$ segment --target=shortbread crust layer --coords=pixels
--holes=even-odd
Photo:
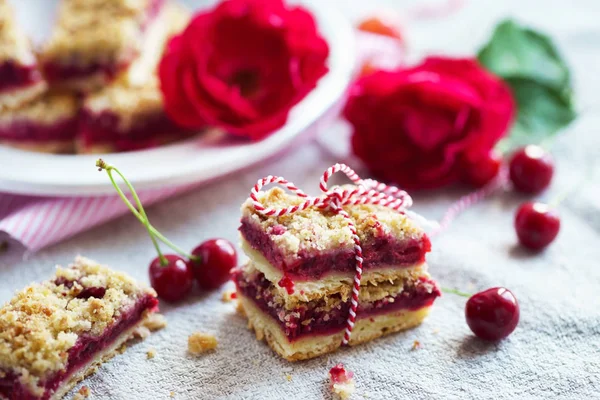
[[[341,272],[333,272],[326,275],[317,280],[297,280],[288,276],[286,280],[282,271],[274,267],[257,251],[251,248],[242,237],[241,242],[241,248],[251,261],[252,267],[260,271],[271,282],[276,283],[275,287],[283,294],[300,301],[309,301],[327,294],[340,293],[347,299],[351,291],[351,285],[354,279],[355,271]],[[426,262],[411,266],[395,266],[381,265],[375,268],[364,271],[361,281],[363,285],[370,284],[378,285],[378,283],[396,281],[400,279],[408,279],[423,276],[428,276]]]
[[[334,351],[340,347],[344,332],[343,330],[326,335],[306,336],[290,342],[279,324],[270,316],[257,307],[255,302],[243,295],[239,295],[239,302],[248,320],[248,327],[254,331],[257,339],[266,341],[275,352],[288,361],[296,361],[314,358]],[[349,343],[352,346],[367,342],[388,334],[412,328],[420,324],[429,313],[430,306],[425,306],[417,310],[399,310],[364,318],[358,318],[354,327]]]

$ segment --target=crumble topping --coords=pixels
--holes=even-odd
[[[281,216],[265,216],[256,212],[249,198],[242,206],[242,218],[246,218],[269,234],[270,239],[280,248],[284,249],[288,254],[296,254],[300,251],[319,252],[332,249],[349,248],[353,247],[352,235],[345,219],[341,216],[330,211],[311,207],[295,213]],[[389,208],[373,205],[355,205],[343,207],[354,221],[360,239],[363,243],[370,239],[389,236],[399,239],[420,237],[425,233],[410,219],[404,215]],[[277,187],[261,193],[257,196],[266,207],[283,208],[299,204],[306,200],[286,192],[282,189]]]
[[[107,2],[96,0],[89,2],[85,0],[62,0],[59,7],[57,21],[49,40],[42,53],[42,57],[45,62],[57,62],[63,64],[87,65],[94,63],[121,63],[130,60],[139,50],[142,41],[144,26],[148,19],[149,1],[124,1],[112,0]]]
[[[67,364],[69,352],[81,335],[98,336],[121,316],[122,312],[135,305],[137,300],[147,295],[156,296],[154,290],[140,286],[126,274],[112,270],[83,257],[77,257],[73,264],[67,268],[57,267],[54,279],[38,284],[33,284],[20,291],[6,304],[0,310],[0,370],[13,372],[21,375],[21,381],[38,391],[37,382],[44,376],[64,369]]]
[[[7,0],[0,0],[0,62],[13,60],[22,65],[31,65],[35,63],[35,59],[31,50],[31,46],[29,41],[18,25],[12,8]]]
[[[194,355],[198,355],[216,348],[218,343],[216,337],[210,334],[199,332],[195,332],[188,337],[188,350],[190,354]]]
[[[147,359],[153,359],[156,355],[156,350],[154,348],[150,348],[146,353]]]
[[[76,117],[78,112],[78,100],[76,96],[69,94],[48,93],[35,100],[16,109],[4,110],[0,111],[0,124],[9,124],[16,121],[29,120],[42,124],[51,124],[58,121]]]
[[[337,365],[330,369],[329,373],[329,377],[330,387],[333,393],[343,400],[349,399],[354,392],[355,388],[354,376],[353,372],[346,370],[342,363],[338,363]]]

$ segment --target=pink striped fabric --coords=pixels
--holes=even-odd
[[[118,196],[56,198],[22,196],[18,195],[0,194],[0,230],[7,233],[30,250],[35,251],[67,238],[92,227],[115,218],[128,212],[126,207]],[[189,186],[184,187],[170,188],[141,192],[140,197],[143,203],[148,205],[186,190]]]

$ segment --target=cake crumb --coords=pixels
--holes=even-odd
[[[216,337],[210,334],[199,332],[195,332],[188,337],[188,352],[194,355],[198,355],[207,351],[212,350],[216,348],[218,343]]]
[[[175,397],[175,392],[174,391],[170,391],[170,394],[169,394],[171,398]]]
[[[126,344],[122,344],[116,351],[117,353],[122,354],[126,351],[127,347],[127,345]]]
[[[289,374],[287,374],[285,375],[288,382],[291,382],[292,380],[292,376]]]
[[[433,329],[432,333],[434,334],[438,334],[440,332],[440,328],[436,328],[434,329]]]
[[[73,400],[81,400],[85,399],[89,397],[91,393],[90,389],[86,386],[82,386],[77,393],[73,396]]]
[[[232,290],[227,290],[223,292],[222,297],[222,301],[226,303],[232,302],[233,300],[237,298],[237,294],[236,291]]]
[[[156,355],[156,350],[153,348],[151,348],[147,351],[146,356],[147,354],[147,359],[153,359]]]
[[[145,321],[143,325],[151,331],[156,331],[164,328],[168,325],[167,324],[166,318],[162,315],[157,313],[152,313],[154,314],[149,315]]]
[[[411,350],[413,351],[421,348],[421,344],[418,340],[414,340]]]
[[[330,369],[329,374],[329,378],[330,388],[334,394],[338,396],[342,400],[346,400],[350,398],[354,392],[355,389],[354,376],[353,372],[346,370],[342,363],[338,363],[337,365]]]

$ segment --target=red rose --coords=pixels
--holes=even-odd
[[[197,128],[207,125],[217,126],[233,134],[254,139],[261,139],[284,124],[290,109],[315,87],[318,80],[328,71],[326,61],[329,52],[328,45],[318,32],[312,15],[300,7],[288,7],[280,0],[229,0],[221,3],[211,10],[196,14],[185,31],[171,40],[158,68],[166,111],[175,122],[184,127]]]
[[[515,112],[515,105],[509,88],[501,80],[485,70],[473,59],[427,58],[423,64],[412,68],[390,72],[379,71],[360,79],[354,86],[344,112],[346,117],[353,127],[352,146],[355,154],[362,159],[374,175],[408,189],[433,188],[456,182],[464,173],[464,169],[490,155],[490,150],[507,131]]]

